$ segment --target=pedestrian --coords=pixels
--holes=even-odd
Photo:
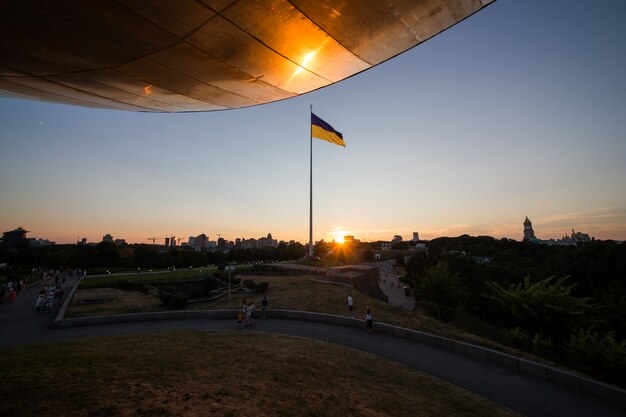
[[[266,312],[268,304],[267,296],[265,295],[262,300],[262,305],[261,318],[265,319],[266,317]]]
[[[370,308],[367,306],[365,318],[366,322],[367,331],[371,334],[373,331],[373,320]]]
[[[351,293],[349,293],[347,301],[349,313],[350,316],[353,317],[353,310],[354,306],[353,303],[353,299]]]
[[[237,328],[240,329],[241,329],[242,325],[243,317],[244,319],[244,314],[242,309],[240,309],[237,314]]]
[[[256,311],[256,307],[253,301],[251,301],[249,306],[250,312],[250,317],[251,325],[255,325],[256,323],[256,316],[255,318]]]
[[[251,326],[251,318],[252,310],[250,305],[249,305],[245,307],[245,327],[247,327]]]
[[[39,314],[44,306],[46,301],[45,302],[44,296],[43,294],[39,294],[36,303],[36,314]]]

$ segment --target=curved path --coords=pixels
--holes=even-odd
[[[306,321],[279,319],[259,320],[255,328],[239,330],[271,332],[323,340],[379,355],[432,375],[474,392],[500,404],[529,416],[608,416],[626,416],[626,410],[609,404],[605,404],[595,398],[575,392],[546,380],[519,373],[503,366],[481,360],[456,352],[441,349],[414,341],[383,334],[367,334],[363,329]],[[235,320],[216,320],[194,319],[115,323],[88,327],[78,327],[55,329],[50,328],[53,314],[34,316],[34,302],[38,287],[27,289],[16,303],[0,305],[0,347],[4,347],[99,336],[119,335],[155,331],[169,331],[189,329],[230,330],[235,328]],[[68,287],[72,280],[68,280]]]

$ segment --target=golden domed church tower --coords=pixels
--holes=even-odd
[[[524,234],[523,241],[526,241],[535,242],[538,240],[535,235],[533,230],[531,221],[527,218],[527,215],[523,224],[524,226]]]

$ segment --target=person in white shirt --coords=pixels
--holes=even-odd
[[[349,293],[347,301],[349,313],[350,316],[353,317],[353,308],[354,310],[353,299],[351,293]]]

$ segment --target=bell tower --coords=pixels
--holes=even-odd
[[[524,229],[524,234],[523,241],[528,241],[532,242],[537,241],[537,239],[535,235],[533,230],[531,221],[529,220],[527,216],[526,217],[524,223],[523,221]]]

